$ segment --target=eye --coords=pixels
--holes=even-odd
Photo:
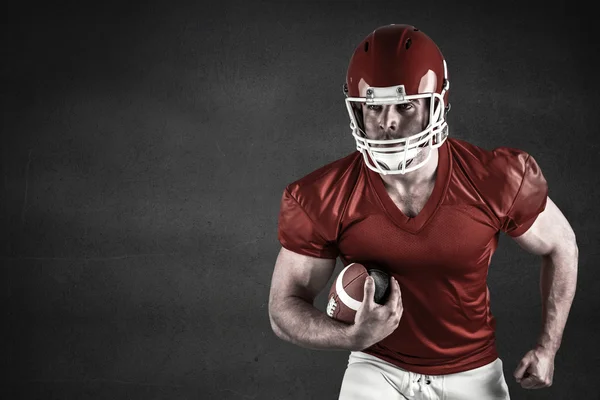
[[[404,103],[400,104],[396,104],[398,105],[396,106],[399,111],[403,111],[411,109],[415,106],[412,105],[412,103]]]
[[[382,107],[382,105],[371,105],[373,104],[369,105],[366,107],[370,110],[379,111],[381,111]]]

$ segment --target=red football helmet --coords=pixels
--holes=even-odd
[[[448,134],[448,128],[445,117],[450,105],[447,103],[449,84],[446,63],[440,50],[430,38],[418,29],[409,25],[392,24],[378,28],[369,35],[358,45],[349,63],[344,91],[346,95],[346,104],[351,121],[350,125],[359,151],[363,154],[366,163],[369,168],[382,174],[403,174],[423,166],[429,159],[431,154],[421,162],[412,163],[420,148],[428,145],[433,148],[441,146]],[[368,105],[401,104],[417,98],[429,98],[429,124],[423,131],[405,138],[386,140],[368,139],[364,131],[361,108],[355,103],[364,103]],[[396,145],[391,147],[372,147],[379,144]]]

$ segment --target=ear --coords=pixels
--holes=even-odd
[[[444,119],[448,113],[449,112],[451,108],[451,104],[449,103],[445,106],[444,113]]]

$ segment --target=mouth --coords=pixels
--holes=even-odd
[[[405,148],[406,144],[401,144],[395,143],[397,144],[371,144],[371,147],[378,148],[388,148],[399,147],[401,148],[397,151],[404,151],[404,146]],[[419,144],[421,145],[415,146],[418,148],[424,148],[428,146],[429,145],[429,141],[424,141],[426,142]]]

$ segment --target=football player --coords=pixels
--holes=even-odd
[[[504,146],[489,150],[448,135],[447,117],[450,82],[446,61],[436,44],[420,30],[410,25],[390,25],[377,28],[358,45],[351,58],[344,87],[346,105],[357,150],[288,185],[283,192],[277,235],[282,246],[274,267],[269,302],[269,314],[273,330],[280,338],[310,349],[349,349],[349,362],[341,383],[340,399],[402,399],[409,398],[463,400],[510,399],[495,341],[495,319],[490,310],[490,295],[486,280],[491,259],[497,247],[501,231],[514,239],[523,249],[542,257],[541,285],[543,325],[537,341],[513,372],[523,388],[543,388],[552,385],[555,358],[575,292],[578,252],[574,232],[560,210],[548,197],[548,185],[534,157],[521,150]],[[364,286],[365,298],[351,325],[331,319],[312,305],[331,277],[338,257],[344,265],[354,262],[372,262],[392,275],[392,293],[384,306],[371,301],[375,285],[368,278]]]

